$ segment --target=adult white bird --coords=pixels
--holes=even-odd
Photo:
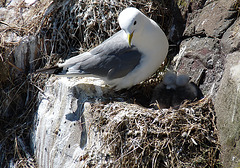
[[[146,16],[136,8],[128,7],[121,12],[118,18],[119,23],[122,30],[121,30],[90,51],[68,59],[63,63],[58,64],[51,68],[41,69],[36,72],[43,72],[51,74],[75,76],[91,76],[100,78],[105,81],[105,83],[117,90],[130,87],[137,84],[151,76],[159,67],[163,62],[168,52],[169,43],[166,36],[156,22]]]

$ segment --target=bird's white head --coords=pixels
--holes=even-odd
[[[128,42],[130,47],[131,45],[132,39],[134,38],[135,34],[139,34],[142,30],[144,27],[146,20],[147,20],[145,15],[137,9],[133,7],[129,7],[125,9],[120,13],[120,14],[118,18],[119,26],[120,24],[121,29],[125,31],[128,37]]]

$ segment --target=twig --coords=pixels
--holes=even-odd
[[[19,68],[13,64],[9,61],[7,60],[6,62],[13,67],[18,70],[22,72],[24,71],[20,68]]]

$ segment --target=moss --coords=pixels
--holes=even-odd
[[[187,8],[189,3],[189,0],[179,0],[177,1],[177,5],[180,7],[178,8]],[[191,1],[193,0],[190,0]]]

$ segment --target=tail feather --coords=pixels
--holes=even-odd
[[[63,71],[63,67],[60,67],[57,65],[49,68],[44,68],[36,70],[36,73],[53,74],[58,74],[62,72]]]

